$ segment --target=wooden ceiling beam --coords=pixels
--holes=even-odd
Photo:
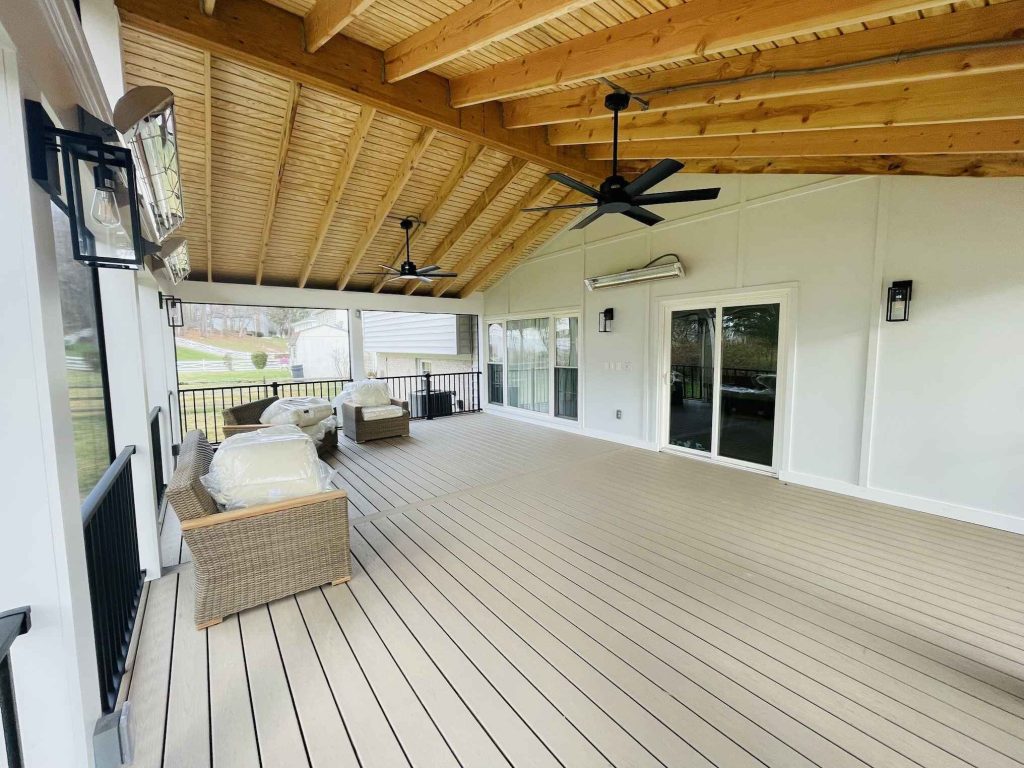
[[[341,34],[314,54],[305,51],[303,19],[265,2],[250,0],[218,0],[216,17],[208,17],[196,11],[195,0],[116,0],[123,23],[204,50],[390,114],[551,168],[575,175],[592,183],[599,183],[606,170],[604,166],[587,160],[582,151],[549,147],[542,129],[509,130],[502,127],[500,105],[492,104],[461,110],[449,105],[449,81],[427,71],[393,84],[382,83],[383,53]]]
[[[445,63],[459,57],[589,4],[594,0],[475,0],[467,5],[385,50],[385,80],[394,82]]]
[[[745,47],[946,4],[937,0],[729,0],[699,0],[651,14],[455,78],[451,82],[451,104],[460,107],[525,94],[542,89]]]
[[[435,248],[426,264],[441,265],[443,261],[483,214],[526,167],[528,163],[518,158],[513,158],[507,163],[479,196],[474,201],[469,208]],[[413,293],[422,284],[411,280],[404,290],[407,295]]]
[[[998,119],[1024,118],[1024,69],[1009,72],[989,73],[970,77],[883,86],[800,96],[790,96],[762,101],[664,112],[631,114],[621,120],[619,137],[624,142],[663,139],[848,128],[861,128]],[[555,145],[611,142],[612,126],[595,120],[549,126],[549,140]]]
[[[330,192],[319,220],[312,245],[302,268],[298,282],[298,287],[305,287],[345,190],[376,113],[373,107],[363,106],[348,139],[344,155],[335,174]]]
[[[453,195],[464,177],[468,174],[483,154],[484,149],[480,144],[471,143],[467,147],[459,163],[454,166],[428,205],[418,216],[421,224],[410,233],[409,245],[411,249],[437,214]],[[390,263],[393,268],[397,268],[406,259],[406,245],[404,238]],[[386,275],[381,275],[374,282],[371,290],[375,293],[379,292],[387,279]]]
[[[477,244],[483,246],[483,250],[505,238],[523,214],[522,209],[538,206],[541,200],[560,185],[545,176],[538,180],[524,195],[520,197],[507,213],[482,236],[477,239]],[[451,269],[458,274],[470,269],[480,257],[482,251],[474,247]],[[432,288],[431,295],[435,297],[442,296],[451,285],[453,278],[438,279]]]
[[[215,8],[216,0],[199,0],[199,6],[202,13],[208,16],[212,16],[214,12]]]
[[[839,175],[920,175],[958,177],[1024,177],[1024,153],[1010,154],[889,156],[801,158],[743,158],[699,159],[688,162],[683,172],[707,174],[769,174],[773,173]],[[650,167],[650,163],[626,162],[621,169],[628,175],[638,173]]]
[[[825,38],[632,77],[616,79],[616,83],[631,92],[642,93],[668,88],[695,88],[672,95],[650,95],[655,109],[680,108],[673,105],[692,106],[700,99],[723,103],[735,98],[737,90],[744,96],[754,93],[750,88],[774,84],[791,89],[797,86],[793,78],[731,86],[696,88],[713,82],[781,72],[847,65],[901,52],[919,51],[946,46],[965,45],[1001,40],[1021,40],[1024,36],[1024,0],[1013,1]],[[609,89],[599,83],[506,102],[502,105],[506,128],[518,128],[579,120],[609,118],[602,99]],[[930,58],[917,61],[906,60],[891,69],[897,71],[918,70],[927,65],[935,66],[939,60]],[[817,90],[822,83],[870,76],[854,70],[847,70],[811,84]],[[632,101],[627,111],[639,112],[639,106]],[[885,72],[884,66],[874,69],[876,75]],[[973,54],[961,54],[967,62]]]
[[[352,276],[358,268],[363,257],[412,176],[437,132],[435,128],[424,128],[404,157],[397,172],[375,208],[366,229],[353,249],[336,285],[337,290],[344,290]]]
[[[843,156],[955,154],[975,154],[1024,152],[1024,119],[839,130],[828,130],[734,136],[708,136],[695,138],[626,142],[619,146],[619,160],[659,159],[669,157],[685,160],[701,158],[818,157]],[[612,144],[597,144],[588,146],[588,155],[593,159],[608,160],[612,155]]]
[[[277,153],[276,170],[271,182],[264,224],[261,236],[257,265],[256,280],[256,285],[262,285],[264,267],[283,176],[292,134],[297,115],[301,86],[293,81],[290,86],[288,99],[287,116]]]
[[[548,236],[549,232],[556,224],[560,224],[566,213],[563,209],[541,214],[535,222],[468,281],[460,290],[457,298],[466,298],[478,289],[482,287],[516,262],[538,239]],[[584,196],[571,190],[555,204],[562,205],[570,204],[587,200]]]
[[[304,21],[305,40],[306,50],[311,53],[316,51],[373,4],[373,0],[316,0],[315,6],[306,14]]]

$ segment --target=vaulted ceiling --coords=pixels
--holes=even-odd
[[[521,208],[578,201],[576,195],[544,175],[558,169],[593,184],[609,172],[611,124],[602,104],[611,82],[644,96],[648,110],[635,103],[623,118],[620,158],[628,176],[663,157],[675,157],[697,172],[923,173],[937,175],[1024,175],[1024,0],[844,0],[401,0],[117,0],[122,16],[126,84],[163,84],[175,91],[193,278],[359,290],[402,290],[402,284],[384,283],[372,273],[402,259],[401,216],[416,216],[425,223],[413,232],[413,261],[440,264],[460,277],[405,289],[433,295],[464,296],[489,286],[571,221],[574,212],[526,213]]]

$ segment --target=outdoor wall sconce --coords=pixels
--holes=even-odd
[[[31,176],[69,217],[74,258],[90,266],[140,269],[145,251],[138,209],[135,168],[130,151],[122,146],[103,142],[105,136],[115,137],[113,129],[82,111],[82,122],[94,130],[89,133],[71,131],[57,128],[39,102],[25,101]]]
[[[901,322],[909,320],[909,306],[911,301],[912,287],[912,281],[906,280],[904,281],[894,281],[888,289],[886,318],[887,322]]]
[[[172,295],[165,295],[160,292],[160,300],[162,305],[166,310],[168,326],[172,328],[181,328],[184,324],[182,300]]]
[[[614,318],[614,310],[611,308],[606,308],[599,313],[599,332],[603,333],[612,332],[612,325]]]

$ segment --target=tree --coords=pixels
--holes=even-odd
[[[266,352],[258,351],[251,353],[250,358],[256,370],[262,370],[266,367],[268,360],[268,356]]]

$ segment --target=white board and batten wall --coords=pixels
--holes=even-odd
[[[622,217],[608,217],[582,232],[566,231],[484,294],[486,318],[577,307],[581,312],[582,432],[633,445],[659,447],[658,375],[663,311],[667,301],[784,286],[793,293],[791,393],[784,421],[787,445],[778,465],[781,479],[1024,533],[1024,180],[789,176],[677,176],[662,189],[723,186],[719,200],[658,209],[669,220],[649,230]],[[586,292],[582,279],[638,267],[658,255],[675,252],[681,255],[687,275],[681,279]],[[884,322],[884,289],[900,278],[914,280],[909,323]],[[608,306],[615,309],[614,332],[598,334],[598,312]],[[514,416],[509,407],[492,410]]]

